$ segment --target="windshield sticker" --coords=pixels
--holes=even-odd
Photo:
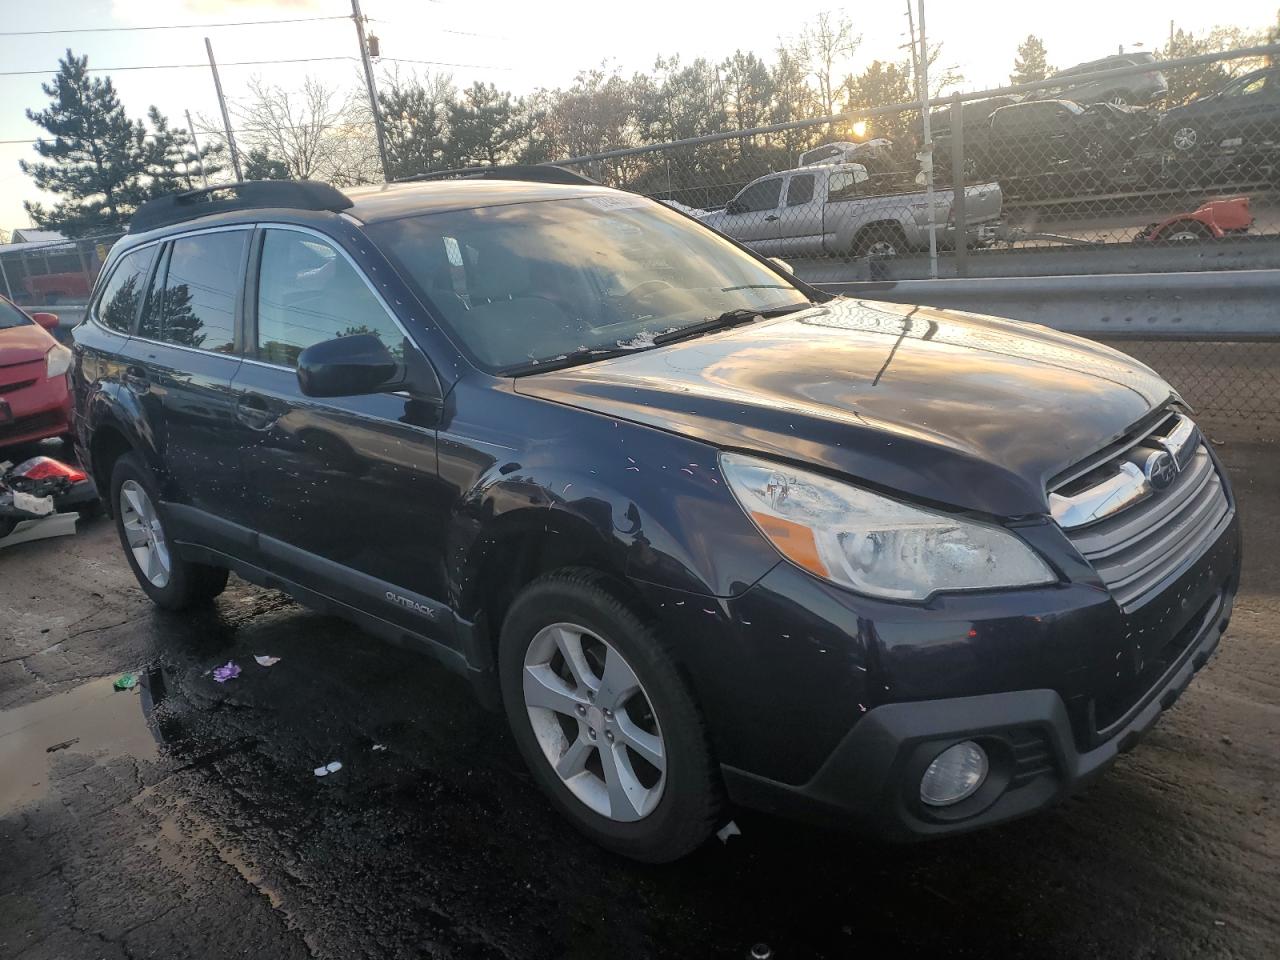
[[[646,207],[649,201],[645,198],[637,195],[625,194],[612,194],[604,196],[594,196],[585,198],[587,202],[600,209],[608,210]]]
[[[463,267],[463,260],[460,248],[457,239],[451,236],[445,236],[443,239],[447,257],[450,264],[455,267]]]

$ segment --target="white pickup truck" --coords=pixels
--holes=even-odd
[[[860,163],[840,163],[779,172],[758,179],[745,186],[724,208],[697,214],[704,223],[768,256],[813,256],[820,255],[889,257],[928,247],[928,203],[925,191],[886,192]],[[966,219],[971,243],[980,241],[1001,216],[1002,198],[1000,184],[993,182],[966,187]],[[953,195],[952,189],[935,189],[934,202],[939,246],[953,246],[951,219]]]

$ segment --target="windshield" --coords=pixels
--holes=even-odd
[[[628,194],[604,194],[576,199],[531,202],[427,214],[371,226],[368,231],[476,361],[490,373],[587,352],[652,348],[655,336],[693,326],[733,311],[768,312],[807,305],[807,297],[787,280],[715,234],[656,202]]]
[[[29,325],[34,322],[21,311],[4,299],[0,297],[0,330]]]

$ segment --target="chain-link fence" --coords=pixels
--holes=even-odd
[[[118,238],[118,234],[74,240],[62,240],[0,244],[0,294],[25,307],[80,305],[85,303],[110,248]]]
[[[1272,65],[1273,46],[1158,62],[1150,53],[1118,54],[1036,83],[930,101],[927,119],[918,102],[559,161],[608,184],[656,197],[682,209],[762,252],[792,260],[801,274],[824,280],[942,276],[1185,270],[1275,265],[1280,233],[1280,68]],[[1122,247],[1129,256],[1120,263],[1113,256]]]

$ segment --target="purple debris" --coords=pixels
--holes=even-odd
[[[213,669],[213,677],[216,683],[223,683],[240,675],[241,669],[235,662],[230,661],[223,666]]]

